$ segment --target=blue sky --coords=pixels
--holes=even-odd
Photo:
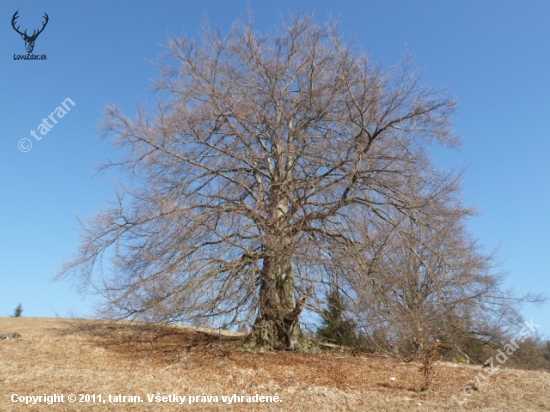
[[[488,252],[498,248],[499,271],[506,274],[505,286],[521,294],[531,291],[550,293],[550,26],[550,1],[434,1],[270,1],[65,1],[5,1],[0,6],[0,317],[10,314],[18,303],[23,303],[25,316],[90,315],[93,297],[82,299],[69,281],[51,282],[62,261],[77,252],[79,225],[75,216],[90,217],[113,198],[116,174],[93,175],[101,162],[116,155],[108,144],[98,139],[97,125],[107,104],[113,103],[132,115],[136,101],[152,101],[151,80],[158,74],[155,64],[169,35],[195,35],[205,19],[225,31],[236,18],[246,18],[248,4],[253,8],[257,28],[265,31],[279,23],[279,15],[294,11],[313,12],[321,23],[331,14],[341,21],[344,33],[385,66],[399,63],[407,49],[414,54],[416,67],[424,72],[424,83],[446,88],[460,102],[454,125],[464,141],[459,149],[434,151],[438,165],[449,168],[464,167],[464,203],[475,206],[481,214],[470,221],[470,230]],[[38,36],[33,54],[47,54],[47,61],[14,61],[13,54],[25,54],[24,42],[9,24],[15,11],[19,10],[18,25],[30,32],[41,27],[44,11],[50,16],[47,28]],[[29,134],[68,97],[76,104],[39,142]],[[534,320],[544,335],[550,337],[550,306],[539,308],[529,305],[523,308],[524,317]],[[25,137],[31,140],[33,149],[24,153],[18,149],[18,142]]]

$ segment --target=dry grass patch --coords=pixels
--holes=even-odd
[[[421,362],[405,363],[401,360],[335,351],[319,354],[304,354],[288,352],[262,353],[246,352],[239,343],[243,335],[180,327],[156,327],[124,323],[78,322],[55,319],[21,318],[0,318],[0,333],[19,332],[22,338],[0,342],[0,411],[80,411],[100,409],[104,411],[241,410],[276,411],[284,410],[299,411],[455,411],[461,408],[451,397],[464,398],[462,390],[482,369],[436,362],[433,370],[434,376],[429,390],[421,391],[424,376],[420,370]],[[504,370],[488,378],[487,383],[474,392],[462,406],[464,410],[504,411],[550,411],[550,373]],[[72,404],[42,405],[32,407],[10,402],[13,392],[21,395],[66,394],[140,395],[145,403]],[[220,403],[201,403],[180,406],[168,403],[147,403],[146,394],[202,395],[220,396]],[[256,395],[278,395],[284,402],[277,404],[222,404],[221,395]]]

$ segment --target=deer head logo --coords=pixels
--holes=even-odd
[[[25,42],[25,46],[28,53],[32,53],[34,48],[34,44],[39,34],[43,31],[47,24],[49,19],[48,14],[44,13],[45,22],[43,22],[43,27],[39,30],[34,30],[31,36],[27,35],[27,30],[24,32],[19,31],[20,26],[16,27],[16,20],[19,16],[18,15],[18,11],[12,16],[12,26],[17,33],[19,33]]]

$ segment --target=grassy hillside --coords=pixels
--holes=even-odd
[[[279,353],[249,353],[238,346],[238,333],[225,336],[189,328],[173,328],[153,331],[124,324],[84,323],[45,318],[0,318],[0,335],[17,331],[21,338],[0,341],[0,411],[173,411],[177,410],[338,411],[454,411],[458,410],[495,411],[550,411],[550,373],[503,369],[488,377],[465,395],[463,388],[482,372],[482,368],[437,363],[435,380],[429,390],[420,392],[421,382],[420,363],[406,363],[398,359],[339,352],[317,354]],[[28,405],[10,399],[25,401],[25,396],[54,395],[63,395],[63,402]],[[257,394],[275,402],[259,402],[261,398],[247,398]],[[76,403],[68,402],[69,393],[76,396]],[[182,404],[175,403],[182,400],[174,396],[187,396]],[[460,407],[453,397],[459,400],[467,399]],[[28,398],[30,402],[39,398]]]

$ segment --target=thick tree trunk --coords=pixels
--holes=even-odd
[[[250,346],[267,350],[295,350],[300,348],[299,342],[301,335],[299,316],[305,302],[305,296],[294,303],[294,273],[292,267],[292,258],[295,246],[290,234],[289,211],[289,201],[284,189],[284,182],[288,177],[287,171],[282,167],[286,162],[279,159],[278,164],[281,168],[278,173],[281,179],[281,183],[274,186],[270,195],[272,223],[269,230],[268,242],[263,260],[263,266],[260,274],[261,280],[258,314],[249,339]]]
[[[260,307],[249,341],[250,346],[267,350],[294,350],[300,348],[299,340],[301,336],[299,317],[305,298],[298,301],[295,306],[293,297],[294,285],[294,275],[290,259],[278,256],[273,256],[265,259],[261,274],[260,299]]]

